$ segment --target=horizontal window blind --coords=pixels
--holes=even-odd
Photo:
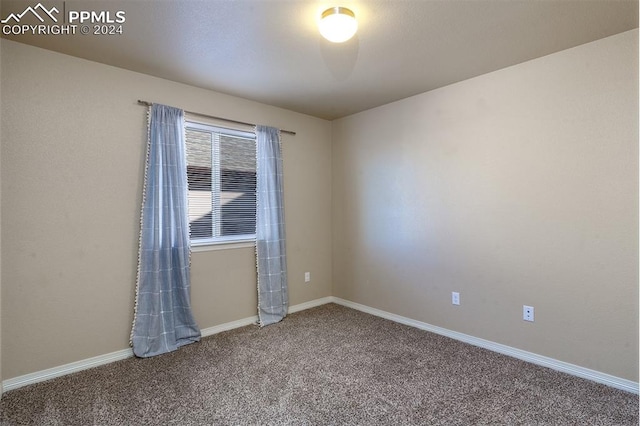
[[[185,127],[188,183],[189,221],[191,240],[193,244],[204,244],[235,241],[255,238],[256,202],[256,153],[255,134],[197,123],[186,122]]]

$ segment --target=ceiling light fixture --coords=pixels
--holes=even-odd
[[[323,37],[332,42],[337,43],[341,43],[346,41],[353,37],[357,30],[358,26],[354,13],[350,9],[342,7],[333,7],[323,11],[319,24],[319,30]]]

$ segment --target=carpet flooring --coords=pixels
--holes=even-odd
[[[283,322],[263,328],[249,326],[211,336],[170,354],[147,359],[129,359],[7,392],[0,402],[0,424],[5,425],[506,425],[638,425],[638,396],[505,356],[434,334],[399,324],[334,304],[328,304],[288,316]]]

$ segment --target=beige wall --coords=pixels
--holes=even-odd
[[[2,222],[1,217],[2,206],[1,187],[1,163],[2,141],[2,133],[0,128],[0,398],[3,394],[2,373],[2,308],[2,267],[1,269],[2,261],[2,246],[1,242],[2,238],[1,225]],[[0,80],[1,82],[2,59],[0,54]],[[2,88],[0,83],[0,104],[2,97]],[[2,41],[0,38],[0,51],[2,47]],[[2,112],[0,108],[0,123],[1,121]]]
[[[635,381],[638,375],[638,33],[637,29],[384,106],[333,122],[333,295],[386,311]],[[535,306],[536,323],[522,322],[522,304]],[[461,307],[451,306],[451,291],[461,292]]]
[[[257,103],[71,57],[5,40],[2,44],[2,159],[1,171],[2,217],[2,377],[6,379],[127,348],[133,309],[146,126],[146,109],[136,104],[137,99],[159,102],[198,112],[280,127],[298,132],[297,136],[283,136],[290,298],[291,305],[331,295],[331,122]],[[196,318],[201,329],[254,315],[257,305],[253,248],[193,253],[192,299]],[[304,284],[304,271],[312,272],[312,284]]]

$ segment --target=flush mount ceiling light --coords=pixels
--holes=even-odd
[[[319,24],[319,30],[323,37],[332,42],[337,43],[341,43],[346,41],[353,37],[357,30],[358,25],[354,13],[350,9],[342,7],[333,7],[323,11]]]

